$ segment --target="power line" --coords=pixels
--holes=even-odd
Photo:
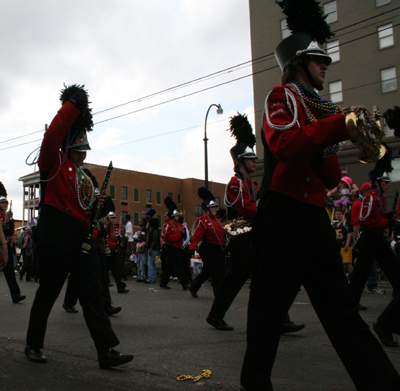
[[[133,103],[142,101],[158,95],[173,91],[184,87],[222,74],[241,67],[250,66],[251,63],[255,64],[272,59],[274,54],[275,53],[269,53],[259,57],[224,69],[192,80],[146,96],[94,113],[94,115],[113,110]],[[136,110],[100,121],[96,122],[95,125],[119,118],[172,102],[178,100],[200,93],[232,83],[257,74],[277,68],[277,65],[238,78],[190,93],[168,100]],[[369,20],[377,18],[383,15],[394,11],[400,9],[400,6],[394,9],[349,25],[335,31],[336,32],[349,28]],[[26,135],[20,136],[0,142],[0,144],[4,144],[13,141],[35,134],[43,132],[45,129],[38,131],[32,132]],[[377,31],[370,33],[339,44],[342,46],[351,43],[378,33]],[[1,149],[0,150],[5,150],[36,142],[41,140],[35,140]],[[399,24],[392,26],[395,27],[399,26]],[[364,28],[371,27],[369,26],[371,25],[363,27]],[[376,23],[383,23],[380,21]]]

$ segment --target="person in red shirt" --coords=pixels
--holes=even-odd
[[[343,273],[342,260],[326,208],[327,204],[326,189],[332,189],[340,183],[341,175],[337,154],[340,149],[340,143],[352,137],[355,141],[359,130],[346,126],[346,117],[354,116],[355,107],[343,110],[333,102],[322,98],[317,91],[322,90],[325,77],[332,59],[326,54],[321,45],[332,36],[317,2],[308,2],[307,8],[302,1],[279,1],[285,11],[292,35],[280,42],[275,53],[282,72],[282,85],[274,87],[266,98],[263,125],[266,152],[270,158],[263,161],[271,164],[264,168],[270,181],[268,190],[259,201],[256,221],[253,228],[253,238],[256,253],[251,285],[247,327],[247,346],[241,374],[241,384],[246,391],[273,390],[271,375],[279,344],[281,325],[299,290],[303,286],[326,332],[341,360],[358,390],[391,390],[400,389],[400,377],[384,350],[360,315],[353,300],[347,279]]]
[[[104,203],[104,196],[96,199],[95,188],[92,179],[81,169],[87,153],[90,149],[86,132],[91,130],[93,125],[91,110],[88,106],[89,98],[84,86],[74,85],[65,88],[61,93],[60,99],[62,106],[45,133],[41,148],[38,162],[41,181],[41,194],[40,213],[35,236],[40,264],[40,285],[36,293],[31,310],[26,340],[25,355],[31,362],[46,363],[47,359],[42,350],[43,348],[48,317],[69,273],[75,278],[78,285],[79,299],[87,326],[94,342],[97,351],[99,366],[105,369],[127,363],[133,359],[133,355],[123,355],[112,349],[120,343],[112,329],[110,320],[105,312],[100,280],[100,265],[94,239],[90,242],[88,253],[82,253],[82,245],[88,237],[93,212],[96,202]]]
[[[106,229],[107,229],[106,244],[109,250],[106,254],[107,265],[107,269],[110,270],[114,278],[117,288],[118,293],[126,293],[130,291],[126,287],[126,283],[122,281],[122,273],[119,260],[118,259],[118,248],[117,244],[119,235],[119,226],[116,222],[116,216],[114,212],[110,211],[107,216]]]
[[[256,199],[259,188],[257,183],[250,178],[255,171],[257,158],[253,150],[255,139],[250,123],[245,115],[239,114],[231,118],[230,124],[231,132],[237,139],[237,143],[230,151],[234,166],[235,175],[231,179],[226,187],[225,204],[228,209],[228,220],[243,220],[248,231],[237,235],[231,235],[228,245],[229,257],[229,267],[227,272],[224,276],[206,321],[218,330],[230,331],[234,328],[226,323],[224,319],[226,313],[237,295],[247,280],[251,276],[253,263],[255,255],[252,242],[251,227],[256,217],[257,211]],[[296,332],[304,328],[304,324],[296,324],[292,322],[287,314],[281,326],[281,333],[287,333]]]
[[[198,196],[203,199],[202,206],[205,215],[199,217],[195,223],[193,238],[189,248],[190,257],[192,258],[196,249],[199,253],[203,262],[202,270],[192,283],[190,289],[191,295],[196,298],[198,297],[197,293],[204,282],[210,278],[212,279],[212,285],[214,297],[217,293],[225,272],[225,239],[224,226],[217,216],[219,205],[215,202],[215,198],[211,191],[203,187],[198,189]]]
[[[384,195],[388,190],[390,186],[390,179],[387,173],[382,170],[376,169],[369,173],[372,185],[371,188],[362,201],[359,218],[363,231],[358,241],[357,246],[359,252],[354,270],[350,282],[350,287],[356,302],[360,301],[368,277],[375,260],[385,273],[393,288],[394,295],[400,294],[400,263],[390,247],[390,244],[385,236],[385,230],[394,226],[397,215],[397,211],[388,211],[387,200]],[[385,320],[389,311],[393,304],[389,303],[388,307],[373,325],[374,329],[383,345],[390,347],[398,347],[399,343],[393,338],[392,332],[400,333],[400,320],[397,327],[385,327],[387,322]]]
[[[12,216],[12,212],[8,211],[9,203],[7,197],[7,192],[3,184],[0,181],[0,220],[5,239],[1,243],[1,249],[2,257],[7,257],[7,262],[3,262],[3,268],[0,267],[0,271],[2,270],[9,288],[11,297],[13,303],[17,303],[25,299],[26,295],[21,295],[20,289],[15,276],[12,251],[10,241],[14,234],[14,220]]]
[[[164,224],[163,236],[166,243],[165,247],[167,252],[167,260],[166,267],[163,271],[160,281],[160,288],[169,289],[168,283],[170,275],[173,274],[177,276],[182,286],[183,290],[188,290],[190,286],[190,282],[182,267],[182,256],[183,240],[186,235],[186,231],[183,225],[179,222],[180,214],[176,207],[176,205],[169,196],[163,201],[169,210],[170,221]]]

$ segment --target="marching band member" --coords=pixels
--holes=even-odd
[[[0,267],[0,270],[3,270],[10,292],[13,303],[17,303],[25,299],[27,297],[21,294],[15,275],[13,262],[13,258],[10,241],[14,233],[14,222],[11,211],[7,211],[9,203],[8,204],[7,193],[3,183],[0,182],[0,219],[4,236],[4,240],[1,241],[1,256],[3,259],[3,267]]]
[[[231,118],[230,127],[232,134],[237,138],[237,143],[230,151],[234,166],[235,175],[231,179],[226,188],[225,203],[228,209],[228,220],[241,219],[247,220],[247,225],[251,227],[256,217],[257,209],[256,201],[259,188],[257,183],[251,179],[251,174],[255,172],[257,157],[253,150],[255,139],[250,123],[245,115],[239,114]],[[234,329],[223,320],[226,313],[235,298],[251,274],[255,255],[251,232],[249,231],[231,237],[228,244],[229,258],[229,268],[222,281],[206,321],[216,329],[229,331]],[[303,324],[294,324],[287,315],[281,326],[281,333],[296,332],[304,328]]]
[[[396,256],[390,248],[390,244],[384,234],[390,227],[394,226],[397,215],[397,211],[389,211],[386,198],[384,194],[388,191],[391,182],[387,173],[382,170],[377,169],[370,171],[371,188],[362,201],[359,218],[363,231],[357,243],[357,247],[359,251],[356,263],[350,283],[350,287],[355,301],[359,303],[368,277],[375,260],[379,264],[390,282],[393,288],[395,295],[400,293],[400,265]],[[387,329],[381,324],[384,317],[377,320],[373,326],[383,345],[390,347],[398,347],[399,344],[393,337],[392,331]],[[395,332],[400,334],[400,327],[398,327]],[[392,305],[389,303],[388,308]]]
[[[204,187],[198,189],[198,196],[203,199],[202,206],[205,215],[199,217],[195,223],[195,228],[192,241],[190,245],[189,250],[191,257],[197,249],[202,259],[203,263],[202,270],[192,283],[190,289],[191,295],[196,298],[198,297],[197,293],[203,283],[211,277],[214,296],[216,296],[223,277],[225,272],[225,240],[224,227],[217,216],[219,205],[215,202],[215,198],[211,191]]]
[[[40,264],[40,283],[31,310],[26,342],[25,354],[30,361],[46,364],[47,359],[42,350],[48,318],[69,272],[77,281],[79,292],[79,299],[87,325],[92,337],[97,351],[100,368],[108,368],[129,362],[133,359],[133,355],[123,355],[112,349],[119,341],[112,329],[110,321],[105,311],[100,282],[100,267],[95,242],[91,240],[89,253],[85,254],[81,252],[82,245],[87,237],[91,223],[91,214],[96,201],[95,189],[92,180],[81,168],[86,156],[86,152],[90,149],[86,132],[91,130],[93,125],[91,111],[88,106],[88,96],[83,86],[73,85],[62,90],[60,98],[62,106],[44,135],[38,162],[40,171],[41,185],[41,210],[36,232],[36,238]],[[96,202],[105,202],[103,198]]]
[[[183,290],[188,290],[190,286],[189,280],[182,268],[182,252],[184,237],[187,235],[183,225],[179,222],[180,214],[175,204],[170,197],[166,197],[164,201],[165,204],[169,210],[170,221],[169,221],[164,224],[163,235],[165,242],[166,240],[167,262],[166,267],[162,274],[159,286],[165,289],[170,289],[168,283],[170,275],[173,274],[177,276],[182,286]]]
[[[247,391],[272,390],[271,374],[279,343],[281,325],[298,292],[299,288],[303,285],[318,316],[335,349],[358,390],[400,390],[400,377],[390,360],[359,314],[343,271],[340,253],[326,208],[326,188],[331,189],[339,184],[341,176],[337,155],[339,143],[355,136],[356,129],[346,127],[346,117],[348,110],[344,111],[333,102],[322,99],[316,91],[322,89],[326,72],[332,60],[320,46],[332,35],[315,0],[287,0],[279,2],[287,16],[287,22],[292,34],[278,45],[275,54],[283,72],[282,85],[273,88],[266,98],[263,120],[263,141],[270,165],[265,168],[266,177],[270,178],[269,189],[259,202],[257,218],[253,229],[256,254],[249,303],[247,331],[247,348],[242,369],[241,384]]]

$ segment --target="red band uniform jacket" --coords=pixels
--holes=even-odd
[[[217,218],[205,214],[197,219],[196,223],[196,227],[191,244],[188,250],[197,250],[201,242],[204,242],[216,245],[225,246],[225,239],[224,228],[221,221]]]
[[[387,199],[383,196],[378,198],[378,194],[376,190],[373,190],[367,194],[362,203],[359,220],[365,231],[367,231],[379,234],[383,234],[385,229],[389,227],[389,220],[386,216],[387,204]]]
[[[314,160],[323,149],[336,144],[349,138],[344,115],[340,113],[311,123],[307,119],[305,110],[295,94],[286,87],[277,85],[270,93],[266,101],[266,113],[264,117],[264,132],[266,141],[272,153],[277,160],[277,164],[272,178],[271,189],[275,191],[309,204],[323,207],[327,205],[326,188],[332,189],[339,184],[341,177],[341,172],[336,154],[314,164]],[[275,130],[274,126],[284,126],[293,123],[288,130]],[[285,93],[291,94],[295,99],[295,108]],[[312,111],[313,115],[318,119],[318,112]],[[295,112],[297,112],[297,117],[294,122]]]
[[[244,177],[245,183],[240,179],[236,176],[233,176],[227,186],[226,193],[227,198],[230,203],[236,210],[238,214],[238,218],[242,218],[247,219],[254,221],[257,213],[256,196],[259,189],[258,184],[254,181],[248,178]]]
[[[64,136],[66,135],[80,112],[72,103],[66,102],[58,112],[45,133],[38,162],[39,167],[42,172],[48,173],[47,178],[48,180],[46,188],[44,203],[50,205],[72,217],[82,223],[89,226],[91,221],[91,214],[84,211],[79,204],[76,188],[76,167],[67,157],[64,163],[60,166],[64,155],[60,150]]]
[[[182,249],[183,247],[183,238],[182,233],[186,232],[185,231],[181,223],[172,220],[164,224],[164,226],[163,235],[167,245],[168,245]]]

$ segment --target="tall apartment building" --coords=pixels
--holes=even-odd
[[[323,91],[319,92],[323,98],[332,100],[343,107],[354,105],[365,105],[371,110],[375,104],[383,112],[387,109],[400,104],[399,82],[400,66],[400,0],[322,0],[320,4],[335,35],[326,45],[326,50],[333,60],[328,70]],[[287,29],[285,17],[280,7],[273,1],[257,0],[249,0],[250,10],[255,115],[257,143],[260,164],[257,173],[257,180],[261,182],[263,159],[263,150],[259,131],[262,125],[262,117],[266,95],[274,86],[280,84],[281,71],[275,59],[274,50],[281,40],[291,34]],[[358,150],[349,142],[347,142],[338,158],[343,172],[348,174],[359,186],[368,180],[368,172],[374,168],[374,163],[366,164],[360,163],[357,158]],[[390,197],[400,186],[400,162],[399,155],[400,143],[389,130],[385,140],[393,150],[394,161],[393,165],[395,169],[391,175],[393,183],[389,193]]]
[[[142,212],[152,208],[156,209],[156,215],[162,226],[163,217],[167,210],[164,204],[164,200],[167,196],[171,197],[176,204],[190,230],[197,217],[203,214],[201,206],[202,201],[197,195],[198,187],[204,186],[204,181],[192,178],[182,179],[123,169],[114,168],[108,186],[107,193],[112,198],[116,209],[117,221],[125,225],[125,215],[130,214],[133,227],[138,227],[139,220],[142,216]],[[38,216],[38,210],[40,194],[39,189],[39,172],[34,172],[18,179],[23,182],[24,194],[24,205],[23,220],[25,224]],[[221,208],[224,208],[224,203],[225,184],[209,182],[209,187],[215,196]],[[100,188],[108,167],[86,163],[83,166],[89,168],[98,181]]]

